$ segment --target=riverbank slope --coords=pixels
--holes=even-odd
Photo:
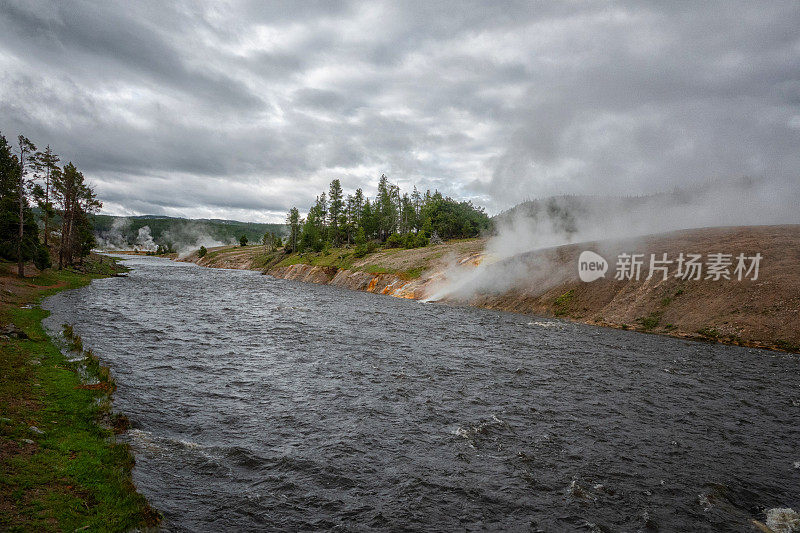
[[[38,305],[41,299],[56,292],[80,287],[99,277],[113,275],[121,270],[111,259],[92,255],[79,270],[45,271],[22,280],[14,276],[10,263],[0,262],[0,427],[0,529],[7,531],[122,531],[157,524],[158,516],[133,486],[130,475],[133,459],[126,445],[115,443],[110,425],[115,420],[110,412],[109,394],[113,387],[113,380],[93,357],[87,360],[86,368],[90,375],[97,374],[97,385],[87,385],[82,381],[76,364],[69,361],[45,333],[40,322],[49,314]],[[79,338],[72,338],[71,343],[80,344]]]
[[[352,249],[342,248],[323,253],[285,255],[280,251],[268,252],[258,246],[213,248],[202,259],[195,253],[183,259],[203,266],[260,270],[275,277],[325,284],[413,299],[432,299],[513,312],[563,318],[592,324],[695,339],[800,352],[800,225],[781,225],[693,229],[625,240],[585,243],[555,247],[500,260],[485,253],[486,240],[474,239],[410,250],[388,249],[356,259]],[[685,280],[675,277],[675,263],[666,280],[659,274],[647,279],[650,253],[661,259],[663,253],[674,261],[681,254],[700,254],[706,262],[710,254],[720,253],[733,255],[732,275],[737,254],[762,254],[758,279]],[[578,257],[583,250],[594,250],[608,260],[607,276],[591,283],[580,282],[577,272]],[[640,279],[614,280],[616,261],[620,253],[643,254],[644,259]]]

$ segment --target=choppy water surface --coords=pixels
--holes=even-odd
[[[133,428],[127,435],[138,458],[133,477],[138,487],[166,517],[165,530],[181,531],[341,529],[482,530],[751,530],[750,519],[765,520],[765,509],[800,506],[800,364],[794,355],[697,343],[482,310],[429,304],[275,279],[252,272],[214,270],[152,258],[136,258],[129,278],[98,279],[88,288],[56,295],[44,304],[53,311],[50,328],[68,321],[113,370],[118,383],[114,407],[130,416]]]

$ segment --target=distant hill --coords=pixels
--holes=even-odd
[[[151,249],[158,245],[170,245],[179,250],[197,249],[201,246],[215,246],[236,242],[243,233],[251,243],[260,242],[263,235],[267,232],[285,235],[287,226],[280,224],[256,223],[217,219],[191,219],[153,215],[123,217],[107,215],[93,215],[92,217],[99,248],[108,250],[119,249]]]
[[[712,180],[687,188],[676,188],[671,191],[637,196],[583,195],[566,195],[525,201],[499,214],[492,219],[496,239],[489,246],[490,252],[504,257],[537,249],[578,242],[624,238],[661,233],[685,229],[714,227],[797,224],[800,220],[797,210],[798,198],[787,185],[763,179],[745,178],[731,180]]]

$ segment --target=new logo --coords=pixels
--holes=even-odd
[[[608,269],[608,263],[603,257],[596,253],[591,251],[583,251],[580,255],[578,261],[578,273],[582,282],[592,282],[604,276]]]

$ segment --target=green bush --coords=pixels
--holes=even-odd
[[[398,248],[405,245],[405,241],[404,237],[398,233],[392,233],[387,239],[385,243],[388,248]]]
[[[655,329],[653,328],[657,327],[660,321],[660,313],[652,313],[646,317],[642,317],[636,320],[642,325],[643,329],[648,330]]]
[[[354,258],[362,258],[371,253],[374,253],[377,249],[377,244],[373,241],[369,241],[369,242],[356,245],[353,254]]]
[[[42,245],[37,247],[34,257],[34,263],[37,269],[44,270],[52,265],[50,255],[48,249]]]
[[[554,312],[555,316],[562,316],[567,314],[570,305],[573,299],[574,295],[574,290],[570,289],[570,290],[564,293],[558,297],[554,300]]]
[[[201,259],[202,258],[207,254],[207,250],[205,246],[202,246],[199,248],[198,255]]]
[[[429,241],[423,232],[419,232],[417,233],[408,233],[403,236],[403,246],[407,249],[411,249],[419,247],[424,247],[428,245]]]
[[[168,243],[165,245],[159,245],[157,246],[157,250],[155,251],[155,255],[164,255],[168,254],[175,253],[176,251],[172,243]]]
[[[712,327],[704,327],[697,330],[697,333],[705,337],[712,339],[717,339],[720,335],[717,329]]]

